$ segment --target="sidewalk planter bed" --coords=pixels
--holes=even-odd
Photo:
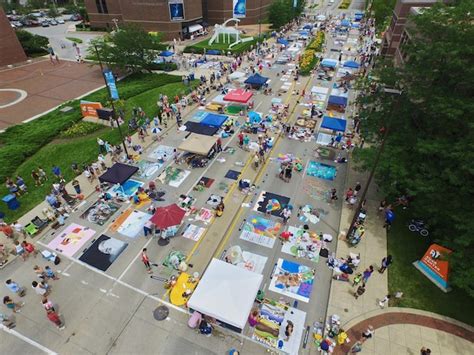
[[[256,36],[253,40],[247,42],[243,42],[236,45],[230,49],[228,48],[229,44],[227,43],[214,43],[211,45],[207,44],[210,38],[192,45],[185,47],[184,52],[187,53],[203,54],[205,50],[217,50],[221,52],[220,54],[224,55],[230,52],[233,54],[239,54],[249,50],[253,45],[254,49],[258,41],[262,41],[264,37],[262,35],[259,40]]]
[[[315,37],[306,48],[300,58],[299,64],[300,70],[301,75],[305,76],[310,74],[311,70],[315,68],[318,63],[318,59],[316,55],[319,52],[321,52],[324,42],[325,37],[323,31],[319,31]]]
[[[341,9],[348,9],[350,5],[352,0],[343,0],[341,4],[340,4],[338,8]]]
[[[58,164],[67,182],[74,177],[71,167],[71,163],[88,164],[96,160],[98,155],[97,136],[114,144],[120,143],[119,131],[104,127],[89,126],[81,121],[82,117],[79,106],[79,99],[64,104],[75,108],[66,114],[56,110],[28,123],[14,126],[0,134],[0,178],[4,182],[7,176],[15,178],[18,174],[25,180],[29,192],[19,198],[21,205],[19,209],[14,211],[6,211],[3,207],[1,212],[6,212],[5,221],[11,222],[17,219],[43,200],[45,196],[51,189],[52,177],[51,167]],[[156,100],[160,93],[173,97],[177,94],[188,92],[192,88],[182,85],[181,77],[165,74],[135,74],[117,83],[121,98],[125,99],[125,112],[129,114],[134,106],[141,106],[150,118],[157,112]],[[46,185],[35,187],[31,175],[31,171],[39,166],[43,167],[50,179]],[[106,91],[102,89],[85,97],[84,100],[99,101],[108,106],[108,97]],[[3,183],[0,187],[0,195],[4,196],[9,193]],[[128,128],[125,123],[124,127],[126,135]]]
[[[83,40],[79,38],[73,37],[66,37],[67,40],[68,38],[68,40],[78,44],[82,44],[83,42]]]

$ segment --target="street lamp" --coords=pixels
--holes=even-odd
[[[385,144],[389,133],[390,126],[388,123],[384,128],[382,140],[371,170],[371,171],[360,198],[352,220],[349,229],[347,233],[347,238],[349,238],[354,230],[358,218],[364,202],[366,197],[367,192],[375,173],[377,167],[384,149]],[[389,120],[394,112],[398,111],[400,103],[400,98],[402,94],[402,91],[396,89],[383,87],[384,94],[391,95],[396,95],[395,103],[393,105],[389,115]]]
[[[115,121],[117,125],[120,136],[125,153],[128,159],[129,155],[129,154],[126,146],[123,134],[121,128],[120,123],[117,116],[113,98],[112,97],[110,90],[104,71],[103,64],[101,60],[99,52],[96,44],[93,44],[94,47],[100,67],[103,78],[105,83],[111,104],[112,108],[112,117]]]

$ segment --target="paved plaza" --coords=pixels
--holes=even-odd
[[[344,200],[343,194],[346,189],[366,180],[367,175],[356,170],[350,153],[341,149],[331,149],[331,158],[325,158],[315,150],[326,143],[314,143],[319,131],[323,132],[319,118],[309,139],[291,139],[270,124],[271,147],[262,165],[254,166],[253,152],[239,148],[237,133],[222,139],[223,150],[203,168],[192,168],[171,158],[162,162],[156,157],[179,146],[190,134],[170,124],[159,143],[147,136],[142,143],[135,134],[132,141],[145,147],[136,165],[143,168],[143,164],[150,166],[149,174],[140,171],[131,177],[134,183],[146,186],[153,180],[163,193],[163,201],[154,203],[156,207],[166,206],[186,198],[193,198],[177,234],[165,245],[158,237],[144,236],[140,216],[147,216],[149,204],[136,206],[129,201],[119,204],[108,220],[100,223],[90,217],[89,211],[100,197],[94,186],[82,174],[78,178],[86,199],[76,206],[63,227],[56,229],[48,228],[32,240],[39,249],[58,253],[62,260],[55,268],[60,279],[48,282],[52,287],[50,298],[65,321],[66,329],[57,330],[46,317],[38,295],[31,289],[35,263],[43,267],[51,264],[39,255],[23,262],[18,256],[0,270],[2,282],[9,278],[26,287],[25,306],[15,315],[16,327],[10,330],[2,326],[0,333],[0,354],[228,354],[230,349],[237,349],[242,354],[320,354],[313,336],[315,323],[325,323],[331,315],[337,314],[349,337],[348,342],[335,348],[334,354],[347,354],[369,324],[375,328],[375,336],[364,343],[361,354],[418,354],[422,346],[429,346],[434,354],[473,354],[474,331],[471,327],[447,318],[421,311],[391,307],[381,310],[377,300],[388,292],[387,274],[374,273],[364,296],[356,300],[350,283],[333,280],[333,270],[327,266],[328,257],[346,258],[352,251],[358,253],[362,261],[357,271],[361,272],[370,265],[378,265],[387,252],[385,229],[377,211],[380,198],[374,186],[368,191],[366,207],[368,212],[365,237],[356,248],[350,248],[344,238],[354,212]],[[285,340],[286,351],[279,349],[278,342],[272,341],[263,344],[254,328],[247,325],[241,334],[217,325],[209,338],[188,326],[188,309],[172,300],[164,283],[179,272],[169,264],[172,255],[182,255],[189,268],[186,273],[202,276],[212,259],[223,259],[230,248],[243,250],[245,260],[237,266],[262,275],[260,290],[264,291],[265,304],[280,307],[295,316],[294,333]],[[0,129],[22,121],[101,86],[103,80],[97,68],[65,61],[53,67],[49,61],[40,62],[0,72],[0,88],[17,88],[29,93],[22,101],[0,110]],[[320,80],[317,75],[294,78],[295,63],[273,64],[264,67],[262,75],[268,77],[273,94],[267,96],[261,91],[253,91],[254,111],[267,115],[271,112],[276,99],[288,107],[287,123],[294,126],[316,100],[326,115],[345,118],[348,131],[353,129],[355,91],[350,89],[346,95],[349,103],[344,113],[325,110],[331,92],[336,92],[341,77],[336,69],[329,80]],[[349,49],[359,42],[359,31],[351,28],[344,41],[327,31],[323,57],[340,62],[357,59],[357,53]],[[330,239],[307,244],[295,239],[290,242],[280,241],[279,234],[288,229],[298,234],[305,224],[313,234]],[[282,205],[291,205],[294,211],[285,226],[279,214],[265,213],[266,201],[275,201]],[[280,162],[289,158],[299,162],[301,169],[293,171],[290,182],[284,182],[279,176]],[[304,274],[295,287],[278,287],[278,281],[294,271],[299,275]],[[195,120],[204,109],[192,105],[183,112],[184,123]],[[48,205],[44,201],[19,221],[25,225]],[[16,100],[18,93],[0,91],[0,106]],[[66,247],[61,244],[61,235],[66,231],[73,239],[80,232],[79,241]],[[170,312],[164,320],[157,320],[153,314],[159,306],[166,306]],[[321,13],[338,15],[337,6],[328,2],[322,5]],[[214,217],[215,199],[225,202],[223,217]],[[144,247],[153,266],[148,274],[140,257]],[[238,181],[247,179],[256,186],[248,192],[239,190]],[[196,69],[197,76],[210,74],[216,68],[209,67]],[[363,6],[363,2],[355,1],[347,13],[351,15]],[[244,125],[246,117],[232,116],[238,128]],[[331,202],[330,189],[336,189],[339,199]],[[110,240],[114,243],[107,252],[99,253]],[[284,339],[284,330],[279,328],[276,338]],[[318,175],[322,166],[332,175]],[[208,102],[219,93],[211,92],[207,97]],[[317,101],[312,94],[313,87],[319,92]],[[257,134],[249,134],[251,141],[257,142]],[[346,158],[349,163],[337,163],[338,158]],[[184,233],[195,228],[200,234]],[[327,249],[327,255],[320,254],[320,248]],[[195,188],[203,180],[205,187]]]

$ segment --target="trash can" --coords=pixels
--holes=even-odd
[[[15,210],[19,208],[20,204],[18,200],[17,199],[15,194],[10,194],[3,197],[2,200],[4,202],[7,204],[8,209],[13,210]]]

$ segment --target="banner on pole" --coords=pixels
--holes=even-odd
[[[242,18],[246,17],[246,0],[233,0],[233,17],[236,18]]]
[[[106,81],[112,100],[118,100],[119,98],[119,96],[115,81],[115,78],[112,71],[110,69],[106,69],[105,71],[104,69],[104,74]]]
[[[183,0],[169,0],[168,5],[169,5],[170,19],[172,21],[182,21],[185,19],[184,10],[184,5]]]

